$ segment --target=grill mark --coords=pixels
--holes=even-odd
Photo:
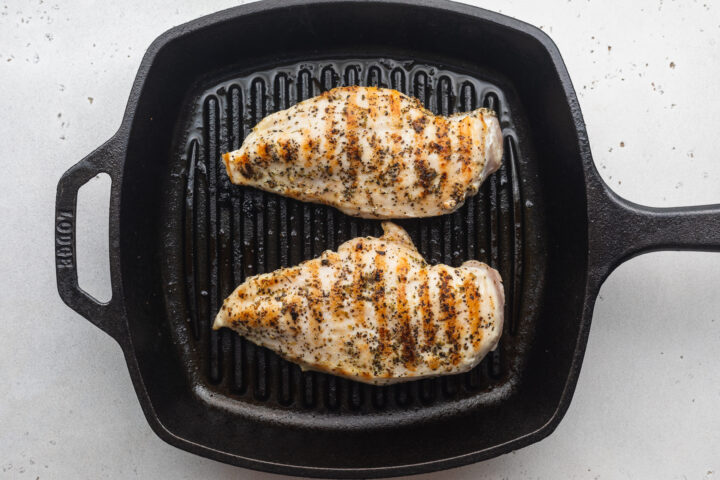
[[[390,144],[391,154],[388,168],[392,173],[390,176],[394,184],[398,184],[402,181],[403,173],[407,166],[406,159],[406,155],[401,154],[401,148],[403,144],[403,125],[402,116],[400,112],[400,95],[396,92],[390,92],[386,97],[388,103],[388,107],[391,117],[388,123],[389,126],[391,145]],[[393,190],[394,201],[397,201],[397,191]]]
[[[254,286],[260,294],[270,292],[263,292],[264,290],[279,286],[279,285],[290,282],[299,276],[300,272],[300,268],[294,267],[285,269],[281,272],[276,272],[270,275],[254,278]],[[237,295],[241,295],[239,291]]]
[[[309,308],[309,322],[311,337],[316,335],[312,335],[312,332],[320,333],[323,320],[323,298],[319,273],[319,261],[313,260],[304,264],[309,274],[309,279],[305,295]]]
[[[375,286],[373,294],[373,304],[375,308],[375,320],[378,336],[378,341],[377,348],[374,353],[373,364],[376,375],[381,373],[392,375],[392,371],[381,372],[377,370],[386,370],[389,357],[392,353],[392,349],[389,340],[389,334],[387,326],[388,320],[387,307],[386,282],[385,278],[387,265],[384,255],[376,253],[374,262],[376,268],[373,279]]]
[[[279,275],[267,275],[269,276],[258,278],[254,282],[259,294],[267,293],[267,289],[268,290],[279,285],[284,279]]]
[[[454,293],[454,287],[451,283],[452,277],[445,268],[439,268],[439,280],[440,320],[445,326],[445,337],[449,347],[450,360],[453,365],[457,365],[460,360],[460,333],[458,330],[456,300]]]
[[[378,88],[368,87],[366,90],[366,97],[368,104],[368,113],[369,117],[373,120],[377,120],[380,115],[380,111],[378,99]]]
[[[431,348],[435,341],[435,337],[437,332],[437,327],[434,320],[434,316],[430,302],[429,279],[428,268],[422,268],[419,272],[419,290],[418,294],[419,302],[419,308],[423,329],[424,336],[423,351],[427,351]]]
[[[374,169],[376,173],[375,180],[375,185],[381,185],[383,172],[382,167],[382,161],[384,157],[384,152],[383,143],[374,131],[367,139],[369,146],[372,151],[371,164],[372,164],[371,169]]]
[[[461,163],[463,175],[462,177],[466,185],[470,183],[473,175],[472,160],[472,118],[466,117],[459,123],[459,134],[458,138],[459,142],[459,159]]]
[[[403,126],[400,104],[401,102],[401,95],[394,91],[388,95],[389,108],[391,117],[391,124],[395,129],[402,130]]]
[[[390,158],[392,163],[397,162],[398,164],[398,170],[395,174],[399,177],[398,172],[403,172],[406,166],[405,161],[405,156],[400,154],[402,143],[402,135],[399,133],[392,133],[390,136],[392,142],[391,147],[392,154]]]
[[[346,189],[345,194],[345,199],[349,200],[354,197],[358,182],[358,177],[362,169],[362,160],[360,156],[358,133],[359,128],[358,119],[358,115],[357,94],[355,88],[347,95],[346,104],[343,112],[345,123],[345,131],[346,145],[345,149],[348,165],[344,173],[343,183]]]
[[[267,159],[268,155],[268,146],[266,141],[261,137],[258,141],[257,145],[256,146],[256,154],[259,160]]]
[[[241,155],[231,155],[229,162],[229,167],[233,172],[237,171],[240,175],[240,178],[233,176],[231,178],[233,182],[239,185],[244,185],[248,183],[245,179],[249,179],[251,180],[255,177],[256,170],[253,166],[250,156],[244,151]]]
[[[339,131],[336,127],[337,122],[335,115],[336,105],[330,101],[325,111],[326,118],[325,125],[325,148],[324,157],[328,164],[330,165],[328,173],[331,174],[339,170],[339,156],[336,154],[337,138]]]
[[[336,279],[331,288],[328,301],[329,303],[329,309],[332,315],[337,318],[347,319],[349,317],[348,313],[344,308],[344,300],[346,296],[346,289],[342,286],[348,272],[336,261],[331,264],[335,267],[334,270],[338,272]]]
[[[296,295],[291,295],[283,299],[282,306],[282,310],[286,324],[286,331],[296,340],[301,331],[301,328],[298,321],[302,313],[303,309],[300,297]],[[302,358],[302,353],[295,351],[294,355],[298,358]]]
[[[428,145],[423,134],[425,128],[423,123],[422,127],[415,130],[413,143],[414,155],[414,170],[416,178],[416,183],[419,188],[417,190],[419,193],[417,197],[422,200],[426,198],[430,193],[432,184],[437,175],[437,171],[431,168],[426,158],[428,151]]]
[[[275,338],[270,333],[274,330],[276,334],[280,334],[278,327],[278,321],[280,313],[277,307],[271,304],[266,307],[257,310],[257,314],[258,318],[258,322],[261,326],[265,328],[268,333],[266,335],[270,338]]]
[[[277,160],[279,164],[283,161],[289,164],[293,164],[298,154],[298,145],[293,139],[289,138],[282,138],[278,139],[276,149],[278,156]]]
[[[301,137],[303,140],[301,147],[305,162],[304,163],[306,168],[311,168],[319,162],[315,162],[314,154],[316,150],[316,145],[317,141],[313,139],[309,128],[304,128],[301,133]]]
[[[406,291],[407,287],[407,277],[409,269],[409,265],[406,257],[403,256],[399,258],[397,266],[397,317],[399,325],[401,352],[401,358],[405,367],[409,370],[414,371],[417,363],[416,356],[416,342],[411,325],[410,314]]]
[[[483,163],[483,168],[486,161],[485,159],[486,147],[487,132],[488,128],[484,118],[484,114],[481,112],[479,116],[482,126],[482,130],[480,144],[480,157]]]
[[[350,255],[354,266],[353,279],[351,290],[352,294],[351,313],[354,317],[356,325],[366,326],[365,312],[364,287],[362,278],[363,274],[363,267],[362,258],[364,251],[362,243],[358,241]]]
[[[244,328],[246,333],[253,328],[257,326],[257,317],[254,313],[254,309],[251,307],[242,307],[227,320],[235,328]]]
[[[451,140],[449,134],[449,121],[441,117],[436,117],[434,122],[436,129],[436,142],[434,146],[439,159],[438,166],[438,172],[440,176],[440,180],[438,187],[442,198],[446,197],[445,192],[447,183],[446,179],[452,174],[448,172],[450,165],[452,151],[451,144]]]
[[[474,273],[468,273],[463,284],[468,313],[469,331],[469,335],[471,339],[473,349],[477,349],[482,341],[484,332],[481,327],[482,319],[480,315],[480,304],[481,296],[476,284],[477,278]]]

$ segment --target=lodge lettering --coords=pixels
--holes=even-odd
[[[74,216],[72,212],[65,211],[59,213],[56,219],[56,264],[58,268],[72,268],[74,264],[73,256],[73,234],[74,228],[73,224]]]

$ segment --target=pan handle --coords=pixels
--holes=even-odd
[[[603,184],[595,187],[602,192],[593,192],[602,195],[603,201],[595,203],[597,207],[594,215],[589,219],[590,269],[600,283],[620,264],[642,253],[661,250],[720,251],[720,204],[685,207],[659,208],[643,206],[624,199]]]
[[[110,219],[116,218],[119,180],[118,175],[121,156],[123,149],[117,134],[82,160],[66,171],[60,179],[57,187],[55,227],[55,256],[57,285],[60,296],[67,305],[120,342],[126,329],[121,323],[120,300],[122,296],[120,291],[119,266],[115,264],[117,244],[112,241],[117,226],[110,223],[110,265],[112,285],[112,298],[106,303],[99,302],[81,288],[78,283],[76,241],[76,218],[78,189],[99,173],[107,173],[111,178]]]

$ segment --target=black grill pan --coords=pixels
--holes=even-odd
[[[584,353],[595,297],[604,278],[621,262],[642,252],[660,249],[720,250],[720,206],[662,209],[642,207],[619,198],[602,182],[593,164],[581,112],[558,50],[546,35],[534,27],[494,13],[449,2],[269,1],[220,12],[170,30],[153,43],[142,61],[121,127],[115,136],[68,171],[60,181],[57,194],[56,251],[58,290],[66,303],[115,338],[122,347],[141,405],[151,426],[162,439],[188,451],[244,467],[305,476],[374,477],[426,472],[486,459],[540,440],[554,430],[570,403]],[[385,387],[369,386],[301,369],[227,331],[214,332],[209,328],[222,299],[248,276],[296,264],[359,235],[379,235],[379,222],[348,217],[329,207],[303,203],[229,183],[219,154],[238,148],[246,134],[263,116],[340,85],[374,85],[394,88],[419,98],[435,113],[449,114],[485,106],[498,111],[505,140],[504,164],[458,212],[447,216],[401,222],[429,262],[456,265],[474,257],[500,269],[507,290],[506,326],[499,348],[467,374]],[[78,288],[75,257],[75,205],[78,188],[100,171],[112,176],[110,223],[111,302],[101,305]]]

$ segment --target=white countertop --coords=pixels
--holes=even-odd
[[[155,436],[143,417],[120,350],[113,340],[61,303],[55,285],[53,242],[55,188],[60,174],[116,132],[143,51],[160,34],[172,26],[238,3],[228,0],[197,2],[158,1],[74,2],[4,0],[0,4],[0,217],[4,226],[0,235],[0,380],[0,478],[269,478],[273,476],[216,463],[171,447]],[[461,479],[651,478],[684,479],[720,478],[720,253],[666,253],[643,255],[619,267],[603,285],[596,307],[586,357],[572,405],[556,431],[542,442],[498,458],[432,476]],[[720,202],[720,5],[709,0],[681,1],[489,0],[475,3],[542,27],[557,42],[578,93],[596,162],[604,179],[621,195],[636,202],[656,206],[673,206]],[[107,290],[107,221],[88,208],[80,210],[82,283],[95,291]],[[94,202],[103,200],[98,194],[87,194]]]

